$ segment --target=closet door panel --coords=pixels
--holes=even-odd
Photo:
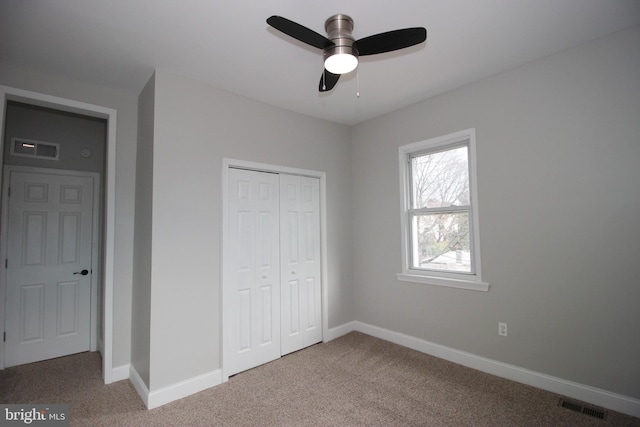
[[[282,297],[281,302],[282,312],[281,343],[283,355],[322,341],[321,312],[321,292],[320,227],[319,180],[315,178],[287,175],[282,174],[280,178],[281,257]]]
[[[278,175],[238,169],[229,169],[227,211],[228,226],[225,252],[225,312],[230,313],[226,318],[225,340],[228,369],[229,375],[272,361],[280,356],[280,303],[279,184]]]

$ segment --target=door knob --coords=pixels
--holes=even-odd
[[[86,269],[83,269],[83,270],[79,272],[75,272],[73,273],[74,275],[79,274],[84,276],[88,274],[90,272]]]

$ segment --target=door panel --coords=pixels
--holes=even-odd
[[[23,212],[24,235],[23,246],[21,253],[23,266],[44,266],[44,255],[46,251],[46,238],[47,212]]]
[[[44,284],[38,284],[34,285],[25,285],[20,288],[20,298],[18,303],[20,308],[20,315],[18,333],[19,331],[19,340],[24,343],[35,342],[44,340]]]
[[[320,294],[320,289],[316,285],[316,277],[308,277],[306,280],[306,308],[307,312],[305,330],[310,331],[319,329],[322,326],[316,322],[321,318],[319,311],[320,311],[320,301],[317,299]]]
[[[57,294],[57,326],[56,337],[62,337],[67,335],[71,335],[79,333],[79,302],[78,298],[79,292],[79,281],[67,282],[58,283]]]
[[[11,191],[8,204],[6,316],[6,331],[5,362],[7,367],[90,350],[91,276],[74,274],[84,269],[90,270],[92,262],[93,214],[93,195],[94,181],[93,177],[12,171],[7,175]]]
[[[283,286],[281,297],[282,313],[282,355],[287,354],[322,341],[320,274],[321,270],[320,249],[320,228],[319,179],[313,178],[281,174],[280,179],[281,196],[280,211],[282,238],[281,251]]]
[[[225,296],[224,303],[229,312],[234,313],[227,317],[229,323],[225,335],[225,345],[229,348],[226,353],[229,375],[263,364],[280,357],[280,297],[279,222],[278,216],[279,204],[278,175],[230,168],[228,176],[228,234],[226,251]]]
[[[59,264],[77,263],[79,262],[81,231],[80,227],[81,223],[81,213],[60,213],[60,221]]]

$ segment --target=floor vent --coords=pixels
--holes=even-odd
[[[602,410],[595,408],[581,405],[581,404],[563,399],[560,399],[560,406],[567,409],[585,414],[595,418],[602,419],[606,419],[606,413]]]

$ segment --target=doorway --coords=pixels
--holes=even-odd
[[[113,365],[113,288],[115,229],[115,168],[116,122],[117,115],[116,110],[91,104],[10,87],[6,86],[0,86],[0,128],[3,136],[0,140],[0,149],[5,143],[5,130],[6,124],[5,113],[8,102],[15,102],[98,118],[106,120],[106,142],[104,168],[102,206],[100,210],[103,215],[102,235],[103,239],[100,245],[101,254],[98,264],[100,268],[96,275],[102,300],[98,307],[101,312],[98,320],[101,324],[99,328],[97,348],[102,354],[104,382],[108,384],[116,380]],[[0,275],[0,300],[4,302],[6,295],[6,269]],[[5,368],[5,351],[4,340],[0,340],[0,370]],[[0,303],[0,330],[5,331],[5,305]],[[1,157],[4,150],[0,150]]]
[[[326,217],[325,173],[226,159],[223,162],[223,212],[222,289],[223,382],[232,375],[320,341],[327,336],[328,324],[327,320]]]

